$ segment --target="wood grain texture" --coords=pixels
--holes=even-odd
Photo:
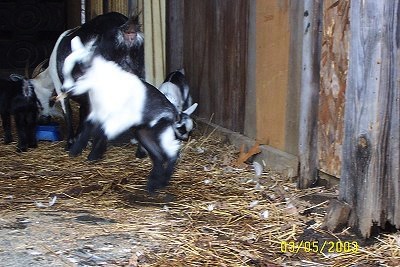
[[[289,59],[290,37],[289,14],[289,0],[273,1],[268,1],[258,0],[256,3],[256,65],[255,73],[256,97],[256,119],[257,139],[262,143],[284,151],[285,149],[286,124],[286,104],[288,96],[288,79]]]
[[[246,0],[229,1],[217,0],[186,0],[184,4],[184,66],[194,99],[199,102],[198,115],[206,119],[211,119],[215,123],[231,130],[243,133],[244,119],[247,59],[248,7],[250,3]]]
[[[342,151],[342,147],[344,131],[344,111],[345,95],[348,66],[348,46],[349,24],[349,14],[350,0],[329,0],[323,2],[323,35],[321,57],[321,72],[318,120],[318,154],[319,170],[339,178],[341,173]]]
[[[320,24],[322,16],[322,1],[305,0],[304,5],[303,37],[302,72],[300,99],[300,114],[299,137],[299,171],[298,188],[307,188],[317,181],[317,147],[316,143],[317,137],[317,119],[318,109],[320,73],[320,61],[321,43]]]
[[[399,60],[400,56],[399,47],[399,1],[384,0],[380,1],[368,0],[351,0],[350,12],[351,30],[348,83],[346,92],[345,127],[345,133],[343,147],[343,154],[342,173],[340,185],[340,198],[352,206],[349,224],[358,230],[362,236],[369,237],[373,223],[383,227],[388,222],[400,229],[400,212],[399,193],[400,189],[399,158],[399,150],[400,146],[399,137]]]

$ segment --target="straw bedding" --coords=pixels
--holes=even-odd
[[[134,159],[135,145],[110,146],[103,161],[92,163],[86,161],[86,153],[76,158],[70,158],[64,150],[64,142],[39,142],[39,148],[22,154],[16,153],[14,145],[0,145],[0,217],[5,221],[35,213],[45,217],[53,213],[61,216],[60,222],[42,226],[51,229],[52,234],[40,241],[40,247],[49,254],[58,257],[65,266],[79,266],[71,255],[74,246],[80,241],[111,234],[120,243],[123,236],[136,242],[122,255],[114,255],[116,261],[97,262],[98,265],[113,266],[381,266],[397,266],[400,262],[400,238],[398,234],[382,235],[370,245],[347,232],[332,234],[321,229],[326,207],[330,198],[336,197],[337,189],[314,188],[306,190],[297,190],[295,182],[266,169],[259,173],[260,167],[249,163],[238,168],[235,164],[239,151],[214,133],[205,133],[200,129],[195,132],[191,140],[183,145],[181,156],[169,187],[155,195],[148,195],[145,191],[146,178],[151,166],[149,159]],[[322,242],[342,240],[357,241],[359,245],[358,252],[329,253],[325,250],[317,253],[307,251],[302,248],[291,252],[282,252],[281,242],[295,241],[298,245],[301,240]],[[91,223],[76,225],[73,231],[69,230],[77,218]],[[57,234],[58,240],[49,241]]]

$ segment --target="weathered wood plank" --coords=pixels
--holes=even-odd
[[[256,137],[261,143],[269,145],[281,150],[285,150],[286,122],[286,103],[288,96],[288,78],[290,37],[289,14],[289,0],[271,1],[258,0],[255,7],[256,23],[255,37],[256,43],[255,77],[256,97],[256,126],[257,130]]]
[[[317,136],[317,122],[320,74],[320,60],[321,42],[320,25],[322,13],[322,4],[320,0],[316,1],[312,0],[304,0],[303,39],[302,68],[302,76],[300,98],[300,113],[299,136],[299,171],[298,188],[306,188],[312,185],[317,180],[317,148],[316,144]]]
[[[399,160],[399,89],[399,40],[400,36],[398,16],[400,2],[389,0],[376,1],[372,0],[351,0],[350,15],[350,25],[351,33],[349,57],[349,68],[345,107],[345,133],[343,147],[343,155],[342,174],[340,184],[340,199],[349,203],[352,208],[348,224],[358,230],[362,236],[368,237],[373,223],[383,227],[388,221],[400,228],[399,193],[400,189]]]
[[[166,52],[166,67],[167,73],[183,67],[183,43],[184,37],[183,33],[184,21],[184,1],[180,0],[169,0],[166,4]]]
[[[319,164],[318,169],[335,177],[340,177],[341,169],[342,146],[344,131],[344,111],[345,95],[348,66],[348,46],[349,24],[349,14],[350,0],[327,0],[323,2],[323,30],[321,60],[320,90],[318,120],[318,160]]]
[[[205,0],[201,1],[193,0],[184,2],[184,66],[186,70],[188,81],[191,87],[195,101],[199,101],[198,116],[207,119],[213,118],[213,122],[231,130],[242,133],[244,128],[244,118],[247,58],[248,8],[249,4],[247,0],[226,1],[220,0]]]

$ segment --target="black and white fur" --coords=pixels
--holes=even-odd
[[[179,69],[175,71],[168,74],[165,80],[161,85],[159,89],[176,108],[181,117],[180,122],[177,129],[178,138],[183,140],[187,140],[191,131],[192,131],[194,126],[190,115],[194,112],[197,107],[197,103],[193,104],[192,98],[189,91],[189,86],[186,80],[185,76],[184,69]]]
[[[49,65],[49,73],[58,96],[61,94],[61,88],[64,78],[62,71],[66,57],[71,53],[71,41],[75,36],[79,36],[84,44],[91,43],[95,45],[96,53],[100,54],[106,59],[117,63],[124,70],[134,74],[141,78],[144,78],[144,41],[137,15],[132,16],[128,18],[120,13],[114,12],[110,12],[97,17],[77,28],[65,31],[58,39],[51,55]],[[76,131],[74,131],[72,120],[72,112],[69,100],[69,97],[62,100],[61,105],[64,111],[67,128],[67,144],[66,148],[69,150],[73,144],[76,136],[80,133],[83,127],[90,110],[90,103],[87,94],[71,96],[71,99],[79,103],[79,124]],[[106,149],[107,142],[103,140],[98,142],[96,136],[100,136],[101,132],[97,133],[93,132],[94,144],[92,151],[87,158],[90,160],[95,160],[100,158]],[[77,156],[76,152],[70,149],[70,155]],[[74,72],[75,78],[81,75],[79,72]],[[113,91],[113,86],[108,89]]]
[[[38,105],[38,101],[32,85],[29,80],[19,75],[11,74],[9,80],[4,79],[0,79],[0,113],[2,121],[2,125],[4,130],[4,143],[8,144],[13,141],[11,123],[11,115],[13,115],[17,131],[18,138],[17,151],[20,152],[26,152],[30,148],[37,148],[36,131],[37,121],[39,109]]]
[[[150,193],[164,187],[168,184],[178,157],[180,147],[180,143],[176,136],[176,125],[179,115],[175,107],[158,89],[143,81],[137,76],[124,70],[114,62],[106,60],[103,56],[98,53],[94,47],[90,45],[84,46],[78,36],[71,41],[72,53],[66,58],[63,69],[64,80],[63,90],[74,95],[78,95],[88,93],[91,106],[91,111],[87,119],[88,123],[77,142],[84,138],[94,129],[102,131],[108,139],[112,139],[128,129],[134,128],[137,140],[147,151],[153,163],[153,167],[148,178],[147,188]],[[74,74],[75,70],[81,72],[83,76],[76,78]]]

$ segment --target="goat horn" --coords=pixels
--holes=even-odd
[[[44,60],[36,66],[34,70],[33,71],[32,75],[32,79],[39,75],[42,71],[41,70],[44,64],[46,64],[49,60],[50,59],[46,59]]]

